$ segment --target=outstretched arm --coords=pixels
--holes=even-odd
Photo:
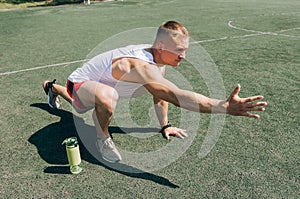
[[[264,102],[258,101],[256,100],[262,100],[264,96],[255,96],[244,98],[240,98],[238,94],[239,94],[241,86],[238,84],[227,100],[221,100],[209,98],[203,95],[190,91],[180,89],[167,80],[163,79],[164,80],[160,80],[160,83],[151,83],[144,86],[155,96],[156,96],[177,106],[193,111],[207,113],[225,113],[236,116],[245,116],[254,118],[258,118],[261,116],[250,112],[263,112],[268,103]]]
[[[113,64],[113,71],[112,73],[115,78],[124,81],[133,82],[142,84],[154,97],[171,103],[182,108],[196,112],[211,113],[224,113],[237,116],[244,116],[256,118],[259,118],[259,115],[250,113],[253,111],[257,111],[264,112],[264,107],[268,104],[265,102],[257,102],[257,100],[262,100],[263,96],[256,96],[244,98],[240,98],[238,95],[240,90],[240,84],[236,87],[227,100],[212,99],[201,94],[186,90],[180,89],[174,84],[163,77],[160,71],[156,65],[152,65],[136,59],[122,59]]]

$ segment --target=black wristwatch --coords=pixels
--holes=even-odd
[[[164,130],[172,126],[170,122],[168,121],[167,125],[164,125],[159,132],[162,134],[163,134]]]

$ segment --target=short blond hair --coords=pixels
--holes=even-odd
[[[189,37],[189,33],[186,28],[179,23],[175,21],[169,21],[165,22],[161,25],[159,27],[157,31],[156,39],[155,42],[161,41],[162,40],[167,36],[171,37],[172,38],[176,37],[180,35],[180,36]]]

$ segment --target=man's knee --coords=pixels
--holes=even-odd
[[[95,102],[96,109],[107,109],[107,111],[112,113],[114,110],[116,106],[116,104],[119,98],[119,96],[116,90],[112,88],[110,89],[108,89],[102,90],[96,94],[96,104]]]

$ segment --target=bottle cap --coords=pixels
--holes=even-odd
[[[62,143],[63,146],[65,144],[67,146],[73,146],[78,144],[77,137],[69,137],[71,138],[66,138]]]

